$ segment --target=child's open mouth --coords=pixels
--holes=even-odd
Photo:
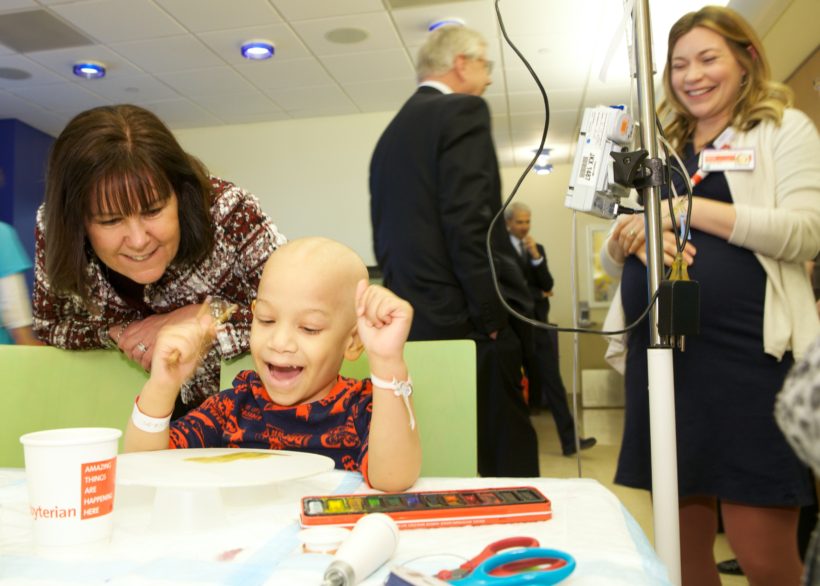
[[[271,377],[275,380],[283,382],[287,382],[294,379],[299,376],[303,369],[303,367],[293,366],[283,366],[268,364],[268,367]]]

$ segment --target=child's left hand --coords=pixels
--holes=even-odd
[[[356,305],[358,320],[358,333],[369,357],[392,358],[401,357],[410,329],[413,313],[412,306],[386,288],[376,285],[370,285],[364,278],[358,284],[356,294]]]

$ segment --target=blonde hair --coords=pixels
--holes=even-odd
[[[416,65],[418,81],[422,81],[430,76],[444,74],[453,68],[456,57],[460,55],[476,59],[481,57],[486,49],[486,42],[479,32],[462,26],[446,25],[433,31],[419,51]]]
[[[681,149],[684,144],[694,133],[696,120],[678,99],[671,86],[671,63],[674,48],[679,39],[696,27],[708,29],[722,36],[726,41],[731,52],[746,73],[732,113],[730,125],[741,131],[748,131],[762,121],[769,120],[779,125],[782,120],[784,110],[792,105],[793,93],[788,87],[771,79],[770,67],[764,53],[762,43],[748,22],[732,9],[716,6],[706,6],[699,10],[686,14],[673,25],[669,32],[667,58],[663,75],[663,84],[666,96],[659,108],[659,115],[670,119],[665,128],[667,138],[676,149]]]

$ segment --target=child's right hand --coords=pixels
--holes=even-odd
[[[167,423],[174,409],[174,404],[182,386],[193,374],[207,347],[215,335],[215,325],[210,313],[210,298],[203,303],[196,317],[162,327],[157,336],[151,364],[150,377],[143,387],[137,399],[135,407],[142,415],[160,421],[167,418],[165,426],[157,429],[141,427],[133,417],[127,426],[124,441],[125,452],[166,449],[169,443],[169,429]]]
[[[174,400],[184,382],[190,379],[215,335],[215,325],[209,311],[209,301],[206,301],[195,318],[189,319],[179,323],[163,327],[158,334],[151,363],[151,377],[152,387],[162,389],[169,393],[173,392]]]

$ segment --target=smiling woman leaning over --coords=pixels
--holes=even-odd
[[[239,309],[222,329],[192,380],[183,389],[177,415],[218,391],[220,359],[247,351],[251,315],[249,307],[267,257],[285,240],[259,206],[258,199],[231,183],[209,175],[202,164],[184,151],[168,128],[151,112],[129,104],[88,109],[71,120],[54,143],[49,160],[45,200],[37,217],[34,304],[34,333],[49,345],[75,350],[116,347],[148,371],[159,327],[194,316],[208,295],[238,305]]]

